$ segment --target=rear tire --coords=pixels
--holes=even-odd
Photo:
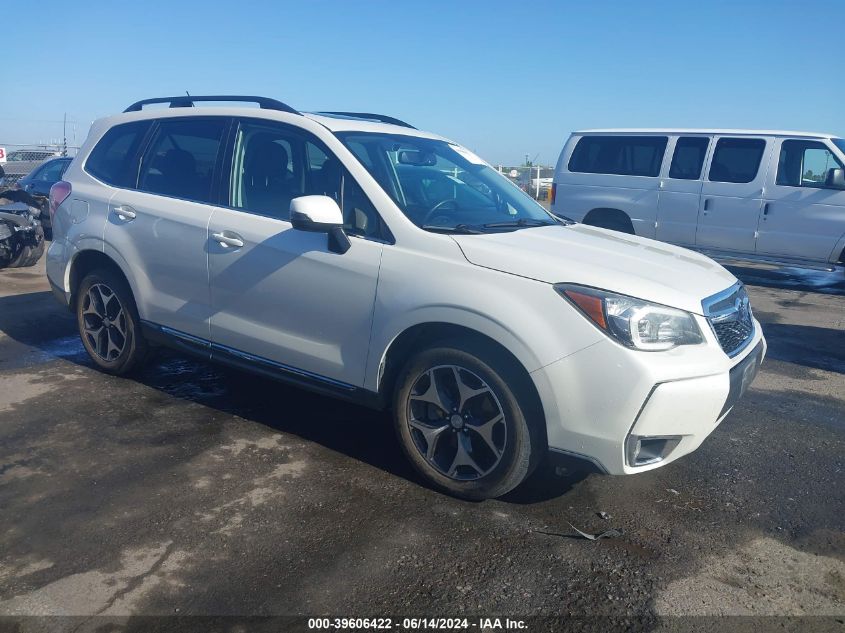
[[[395,429],[404,453],[417,471],[436,487],[454,496],[472,500],[480,500],[502,496],[522,483],[536,467],[545,453],[544,435],[530,397],[518,385],[522,383],[515,368],[482,345],[459,342],[443,342],[414,355],[399,373],[394,394],[393,411]]]
[[[83,345],[97,368],[104,372],[115,375],[124,375],[141,365],[147,354],[147,345],[140,330],[140,321],[130,288],[121,276],[108,269],[98,269],[88,274],[81,282],[76,292],[75,310],[79,332]]]

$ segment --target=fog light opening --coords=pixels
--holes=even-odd
[[[637,467],[657,463],[666,459],[680,442],[683,436],[669,436],[653,437],[630,435],[626,443],[627,462],[630,467]]]

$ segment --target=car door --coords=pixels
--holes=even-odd
[[[215,179],[221,161],[230,119],[223,117],[162,118],[156,125],[140,163],[136,189],[119,189],[111,198],[104,237],[131,269],[136,285],[136,300],[141,318],[155,326],[167,328],[172,335],[209,339],[209,292],[206,248],[208,225],[212,210],[210,203]]]
[[[824,262],[829,259],[834,248],[845,233],[845,191],[827,185],[830,170],[843,168],[843,163],[823,140],[795,139],[778,139],[766,195],[757,237],[757,253],[761,255],[806,259]]]
[[[702,186],[703,169],[709,150],[711,138],[707,136],[678,136],[672,147],[672,158],[667,176],[661,179],[658,204],[658,217],[656,229],[656,239],[667,242],[690,246],[695,244]]]
[[[762,204],[768,154],[771,150],[771,142],[765,138],[720,136],[716,138],[707,177],[702,186],[701,204],[695,245],[700,248],[751,254],[755,253],[756,232]]]
[[[227,197],[214,210],[209,227],[208,251],[212,309],[211,334],[214,357],[244,359],[272,371],[349,387],[363,385],[383,241],[383,226],[374,208],[338,161],[316,138],[294,126],[258,120],[242,119],[232,141],[232,158],[226,172],[230,177]],[[290,200],[302,195],[329,195],[341,204],[353,246],[342,255],[329,250],[327,234],[294,230],[289,220]]]

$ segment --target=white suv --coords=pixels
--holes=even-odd
[[[139,101],[124,113],[95,122],[81,151],[50,195],[55,239],[48,252],[48,276],[56,296],[76,313],[81,339],[97,368],[123,375],[138,365],[151,345],[166,345],[352,401],[392,410],[400,443],[417,470],[437,486],[459,496],[478,499],[502,495],[517,486],[547,454],[611,474],[635,473],[663,465],[695,449],[726,415],[755,375],[766,350],[759,323],[752,316],[744,288],[728,271],[704,256],[648,240],[556,219],[468,149],[389,117],[358,113],[303,114],[275,100],[256,97],[178,97]],[[196,101],[256,101],[260,107],[196,107]],[[170,103],[170,108],[142,108],[151,103]]]

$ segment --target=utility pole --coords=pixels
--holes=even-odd
[[[67,156],[67,137],[66,132],[67,116],[65,111],[63,119],[63,137],[62,152],[62,156]]]

